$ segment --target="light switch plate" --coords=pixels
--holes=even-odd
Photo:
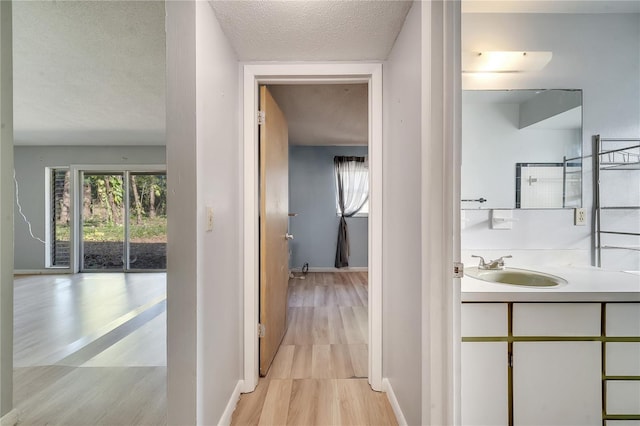
[[[574,224],[577,226],[585,226],[586,224],[586,209],[584,208],[576,208],[574,211]]]

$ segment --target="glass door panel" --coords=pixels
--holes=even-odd
[[[128,195],[129,199],[128,222],[129,226],[128,233],[128,270],[162,270],[166,269],[167,218],[166,213],[166,174],[155,172],[150,173],[136,172],[130,172],[128,180]]]
[[[85,271],[104,270],[125,270],[124,257],[125,229],[125,200],[124,173],[93,173],[83,172],[82,177],[83,184],[81,212],[82,224],[82,262],[81,269]]]

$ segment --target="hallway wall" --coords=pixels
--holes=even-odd
[[[223,33],[209,3],[192,1],[167,2],[167,151],[169,212],[168,221],[167,313],[168,317],[168,421],[169,425],[188,424],[217,424],[241,376],[242,348],[241,315],[240,220],[240,165],[238,81],[239,77],[237,57]],[[214,230],[206,232],[207,207],[214,209]]]
[[[422,311],[421,284],[421,146],[422,142],[421,123],[422,46],[421,41],[421,3],[415,2],[412,7],[383,71],[384,79],[384,155],[383,258],[383,375],[391,384],[408,424],[416,425],[422,423],[422,385],[421,381],[422,349],[421,315]]]
[[[13,216],[13,182],[12,178],[13,166],[13,99],[12,76],[12,2],[0,2],[0,120],[2,124],[0,131],[0,418],[4,416],[12,409],[13,391]]]

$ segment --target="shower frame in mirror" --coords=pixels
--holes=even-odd
[[[462,172],[461,187],[462,209],[554,209],[582,207],[583,192],[582,153],[583,142],[582,131],[582,91],[578,89],[518,89],[514,90],[463,90],[462,105]],[[527,164],[551,164],[563,170],[562,179],[571,176],[579,192],[572,196],[572,201],[565,200],[551,207],[547,204],[522,207],[524,203],[518,203],[516,163]]]
[[[581,174],[582,163],[572,163],[564,162],[562,163],[516,163],[516,188],[515,197],[516,209],[528,208],[531,203],[538,204],[538,208],[548,209],[559,208],[576,208],[581,206],[581,187],[582,181],[581,177],[577,179],[571,177],[575,174]],[[527,187],[531,187],[539,186],[533,190],[527,191]],[[537,177],[531,172],[535,171],[541,173]]]

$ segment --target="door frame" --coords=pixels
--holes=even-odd
[[[368,223],[368,325],[369,341],[368,382],[374,390],[382,391],[382,204],[382,63],[320,63],[314,64],[292,63],[275,63],[271,64],[241,64],[243,79],[241,98],[243,143],[241,161],[243,180],[239,187],[242,196],[243,228],[244,233],[242,259],[243,284],[244,352],[243,364],[244,376],[242,392],[251,392],[257,387],[259,372],[259,346],[258,337],[259,309],[259,235],[258,223],[259,201],[258,168],[258,86],[262,84],[319,84],[368,83],[368,113],[370,204]]]

